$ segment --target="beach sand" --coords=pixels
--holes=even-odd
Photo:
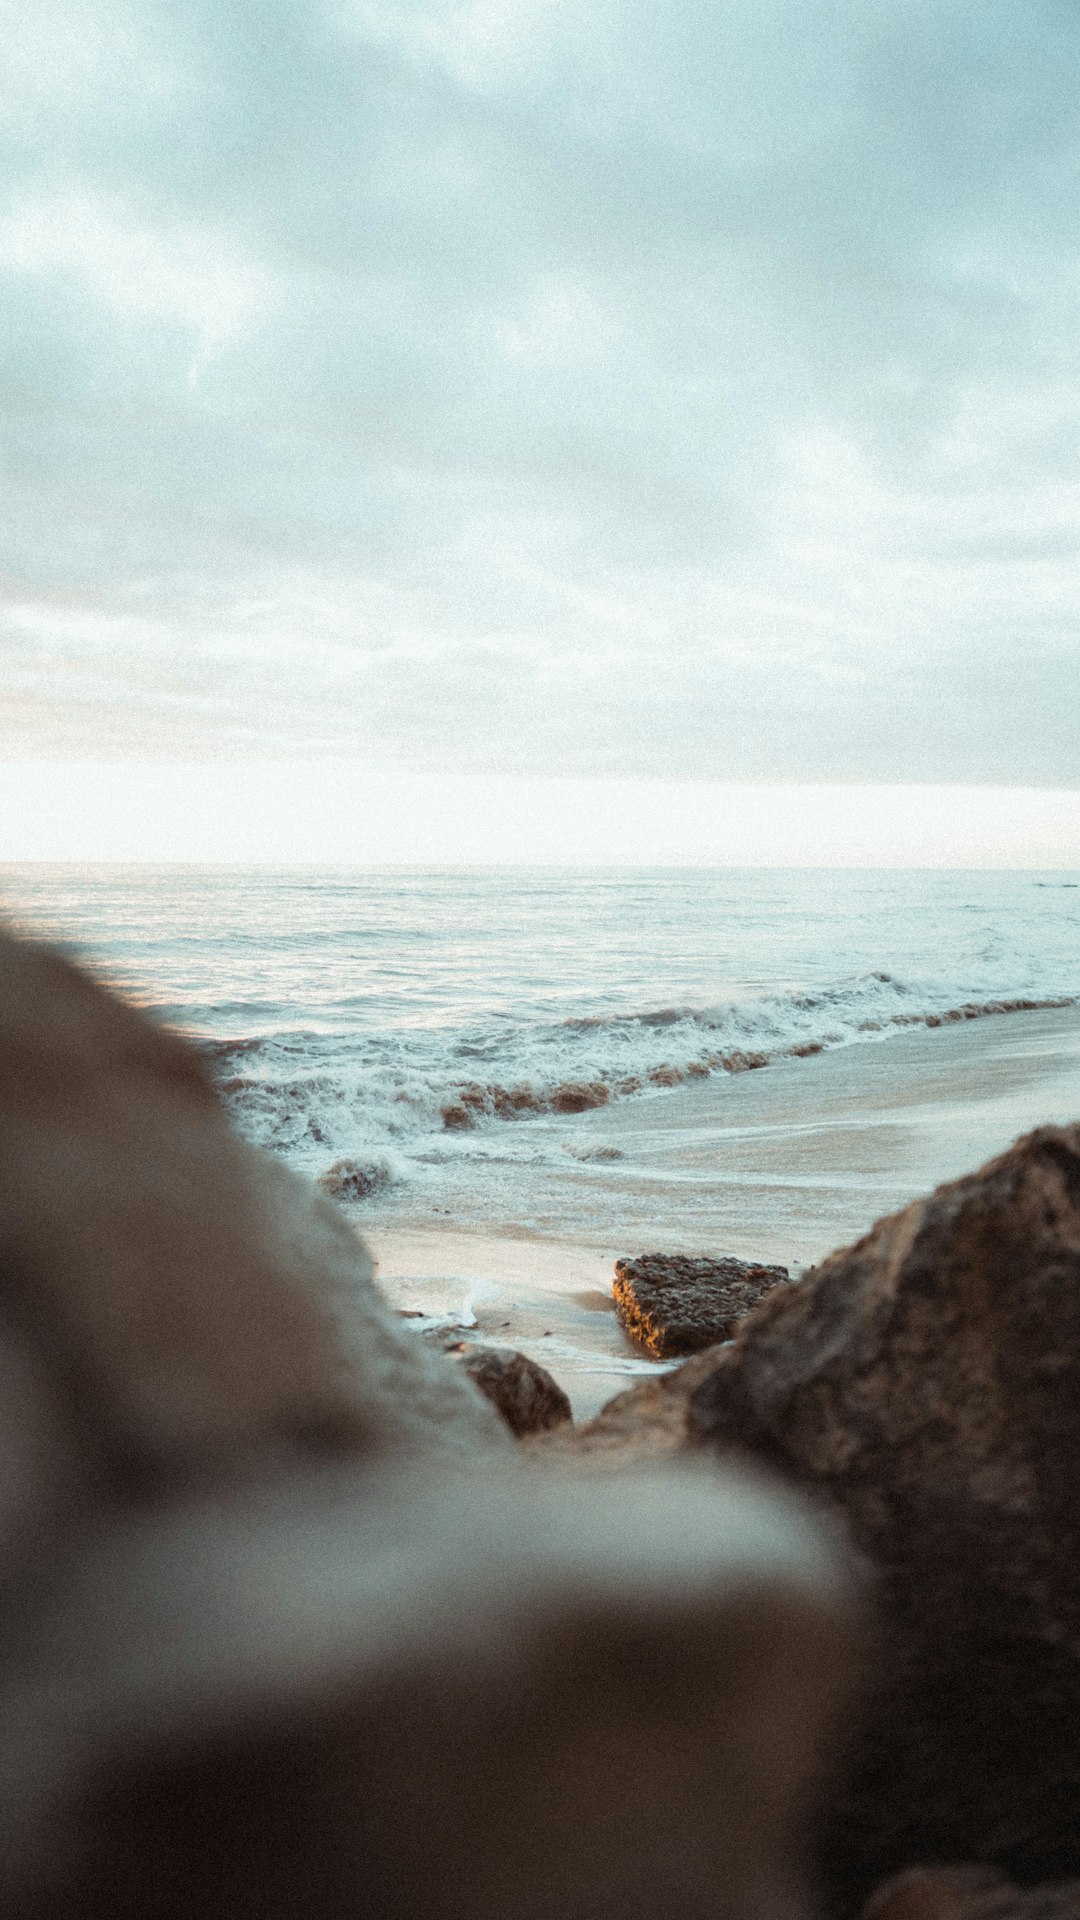
[[[614,1259],[644,1251],[726,1253],[804,1268],[938,1183],[971,1170],[1036,1125],[1080,1119],[1080,1008],[994,1016],[934,1030],[920,1029],[735,1076],[728,1075],[581,1115],[575,1123],[575,1153],[538,1168],[525,1217],[490,1231],[463,1200],[450,1217],[369,1211],[357,1221],[376,1258],[381,1283],[395,1305],[462,1325],[462,1335],[514,1346],[545,1363],[569,1395],[577,1418],[589,1418],[610,1396],[657,1369],[622,1334],[609,1299]],[[608,1159],[580,1158],[599,1146]]]

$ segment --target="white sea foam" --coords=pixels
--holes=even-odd
[[[399,1043],[390,1059],[384,1044],[364,1035],[269,1037],[213,1049],[220,1087],[239,1125],[250,1139],[314,1169],[346,1154],[375,1171],[369,1189],[412,1177],[425,1160],[457,1156],[465,1133],[498,1136],[497,1159],[516,1157],[506,1127],[525,1127],[540,1114],[570,1115],[626,1099],[659,1098],[674,1088],[716,1075],[760,1069],[781,1058],[808,1057],[832,1047],[883,1041],[912,1025],[935,1026],[1072,1000],[1071,993],[961,995],[952,981],[907,982],[880,971],[813,991],[771,995],[723,1005],[622,1013],[474,1029],[469,1037],[468,1064],[483,1058],[484,1076],[463,1071],[461,1036],[420,1030]],[[593,1146],[583,1149],[592,1159],[617,1158],[616,1150]]]
[[[467,1332],[478,1327],[477,1307],[500,1298],[501,1289],[493,1283],[482,1280],[467,1280],[460,1276],[412,1276],[405,1278],[391,1274],[380,1274],[381,1286],[396,1299],[400,1310],[405,1313],[414,1329],[425,1334]],[[459,1305],[441,1309],[423,1308],[402,1304],[407,1300],[438,1298],[440,1294],[459,1297]]]

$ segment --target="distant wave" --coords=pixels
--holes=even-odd
[[[468,1136],[503,1123],[583,1113],[626,1099],[652,1097],[717,1076],[762,1069],[779,1060],[809,1058],[834,1047],[881,1040],[906,1027],[938,1028],[992,1016],[1074,1005],[1078,996],[997,995],[959,1001],[929,983],[906,983],[887,973],[875,972],[813,992],[774,994],[725,1005],[610,1012],[563,1020],[511,1023],[502,1018],[468,1033],[423,1029],[388,1037],[285,1034],[201,1042],[223,1098],[246,1137],[305,1166],[347,1196],[357,1199],[411,1179],[420,1156],[441,1139],[448,1149],[468,1151]],[[483,1058],[488,1071],[484,1078],[461,1075],[462,1060]]]

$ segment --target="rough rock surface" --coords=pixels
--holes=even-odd
[[[860,1920],[1080,1920],[1080,1880],[1021,1888],[985,1867],[915,1868],[895,1877],[874,1894],[864,1910]]]
[[[572,1420],[572,1409],[568,1397],[545,1367],[512,1348],[459,1342],[448,1348],[477,1388],[494,1406],[512,1432],[518,1437],[548,1431]]]
[[[791,1283],[787,1268],[745,1262],[733,1257],[716,1259],[700,1256],[651,1254],[616,1261],[613,1294],[618,1315],[627,1333],[658,1359],[680,1357],[730,1338],[737,1324],[774,1286]]]
[[[713,1446],[746,1448],[842,1511],[855,1543],[877,1571],[881,1608],[877,1695],[833,1824],[828,1860],[834,1886],[853,1904],[888,1874],[918,1862],[980,1860],[1026,1881],[1059,1879],[1080,1871],[1080,1127],[1040,1129],[982,1169],[881,1222],[857,1245],[834,1254],[797,1288],[775,1290],[697,1390],[691,1404],[692,1425]]]

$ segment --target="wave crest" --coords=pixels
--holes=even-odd
[[[936,1028],[986,1017],[1074,1005],[1078,996],[999,995],[961,999],[878,972],[827,987],[708,1007],[606,1013],[572,1021],[481,1024],[467,1035],[443,1030],[373,1037],[290,1034],[214,1043],[203,1048],[223,1098],[245,1136],[316,1172],[349,1160],[365,1167],[373,1154],[397,1154],[395,1180],[416,1169],[416,1152],[436,1136],[463,1135],[501,1123],[580,1114],[626,1098],[650,1097],[715,1076],[757,1070],[781,1059],[808,1059],[836,1046],[881,1041],[897,1030],[919,1026]],[[482,1079],[461,1077],[462,1055],[486,1059],[489,1073]],[[356,1174],[356,1195],[368,1176]]]

